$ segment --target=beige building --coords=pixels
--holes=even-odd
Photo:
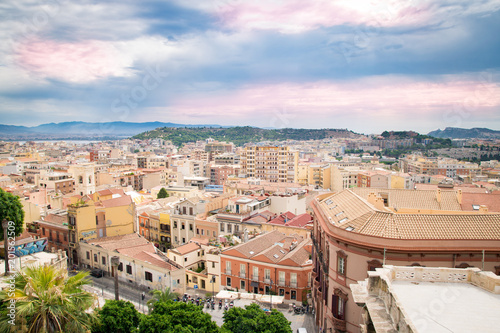
[[[72,175],[75,182],[75,193],[81,195],[86,195],[95,193],[96,189],[95,168],[95,163],[81,163],[83,164],[71,165],[67,171]]]
[[[354,301],[362,308],[362,315],[361,332],[399,332],[403,333],[446,332],[497,332],[500,325],[500,277],[490,272],[484,272],[477,268],[456,269],[458,268],[392,266],[388,265],[369,272],[366,280],[350,285]]]
[[[111,257],[116,256],[120,257],[120,263],[118,267],[118,279],[127,283],[131,282],[136,285],[161,290],[170,287],[174,292],[183,293],[185,289],[185,271],[182,266],[172,261],[163,253],[157,249],[154,245],[138,234],[133,233],[125,235],[92,239],[80,242],[79,252],[82,265],[89,268],[97,268],[103,270],[107,276],[112,276]]]
[[[298,152],[290,150],[290,147],[284,146],[254,146],[252,147],[246,147],[241,154],[241,174],[247,177],[255,177],[272,182],[277,182],[281,183],[290,182],[296,182],[296,172],[298,165]]]

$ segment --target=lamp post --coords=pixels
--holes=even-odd
[[[9,270],[8,251],[8,230],[9,220],[8,222],[5,218],[2,222],[3,233],[4,237],[4,251],[5,271],[5,276],[7,276],[8,275],[10,270]]]
[[[274,280],[270,279],[270,309],[272,309],[272,287],[273,281]]]
[[[120,262],[120,258],[117,256],[112,256],[111,258],[112,270],[114,277],[115,296],[115,300],[119,300],[119,295],[118,276],[117,269]]]
[[[214,303],[215,302],[214,287],[215,282],[216,278],[216,277],[214,274],[212,277],[212,300],[213,298],[212,302]]]

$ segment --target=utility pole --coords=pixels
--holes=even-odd
[[[112,271],[114,275],[114,279],[115,295],[115,300],[119,300],[119,293],[118,276],[117,269],[120,262],[120,258],[117,256],[113,256],[112,258],[111,256]]]

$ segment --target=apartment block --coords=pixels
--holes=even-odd
[[[298,166],[298,162],[299,152],[290,150],[290,147],[284,146],[255,146],[251,147],[246,147],[241,154],[241,174],[247,177],[256,177],[266,181],[283,183],[296,181],[296,170]]]

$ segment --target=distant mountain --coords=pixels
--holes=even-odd
[[[473,138],[488,139],[496,138],[500,138],[500,131],[497,131],[485,128],[476,128],[468,129],[460,128],[448,127],[443,130],[439,129],[428,133],[429,136],[440,138],[463,139]]]
[[[172,141],[173,144],[179,146],[185,143],[212,138],[221,141],[233,142],[236,146],[241,146],[246,143],[265,141],[305,140],[316,140],[330,138],[354,138],[362,136],[346,129],[295,129],[291,128],[277,129],[265,129],[246,126],[244,127],[216,128],[182,128],[164,127],[142,133],[134,136],[134,138],[143,139],[161,138]]]
[[[19,139],[64,139],[117,138],[129,137],[140,133],[162,127],[173,127],[177,128],[182,127],[194,128],[203,127],[213,127],[220,128],[220,125],[187,125],[168,122],[147,122],[143,123],[121,122],[113,122],[95,123],[74,121],[76,122],[49,123],[31,127],[7,125],[0,125],[0,139],[8,140]]]

